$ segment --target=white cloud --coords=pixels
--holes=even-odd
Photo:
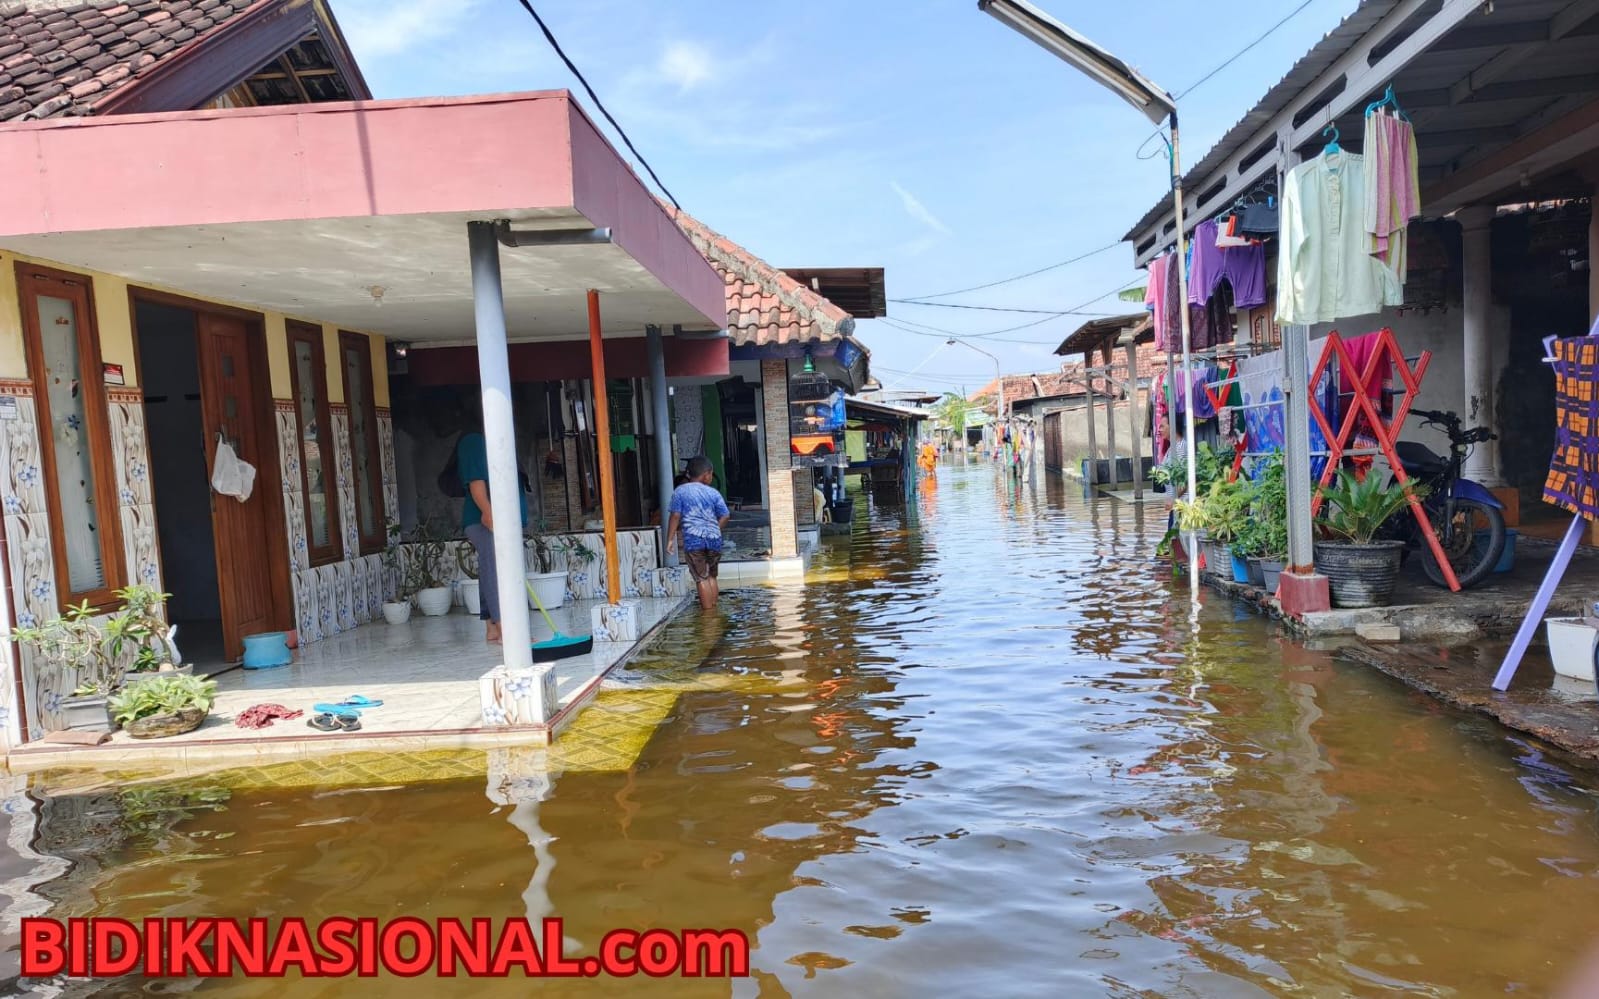
[[[714,62],[711,51],[703,44],[685,41],[669,43],[658,62],[658,71],[666,80],[676,85],[680,92],[688,91],[712,78]]]
[[[890,180],[890,186],[900,198],[907,213],[930,228],[945,235],[951,235],[951,230],[940,220],[917,198],[897,182]]]
[[[377,59],[401,54],[454,33],[483,0],[344,0],[337,9],[341,25],[359,59]]]

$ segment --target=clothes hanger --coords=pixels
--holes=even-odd
[[[1364,113],[1368,117],[1383,107],[1391,107],[1395,116],[1401,120],[1408,123],[1409,119],[1398,103],[1391,82],[1386,88],[1383,98],[1368,105]]]
[[[1329,156],[1337,154],[1341,152],[1341,147],[1339,143],[1340,133],[1338,128],[1334,124],[1330,124],[1322,131],[1322,136],[1325,137],[1330,133],[1332,137],[1331,140],[1324,149],[1324,155]]]

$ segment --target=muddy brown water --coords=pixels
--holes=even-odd
[[[1599,841],[1594,777],[1485,721],[1451,712],[1383,677],[1291,644],[1265,619],[1212,594],[1192,631],[1185,594],[1149,561],[1165,517],[1104,501],[1088,506],[1069,488],[1044,482],[1009,490],[989,467],[945,468],[909,511],[874,510],[870,527],[821,555],[811,586],[731,594],[714,620],[689,612],[626,675],[629,688],[684,687],[629,767],[554,773],[542,803],[512,807],[491,802],[482,777],[412,784],[231,791],[216,775],[48,799],[29,834],[26,815],[13,816],[5,915],[482,916],[561,915],[580,949],[614,926],[739,928],[752,934],[754,976],[743,981],[540,982],[537,994],[1131,996],[1547,995],[1599,937]],[[98,994],[319,995],[528,994],[527,982],[369,981],[108,982]]]

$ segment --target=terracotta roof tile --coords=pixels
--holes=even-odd
[[[855,319],[826,298],[681,211],[662,206],[724,279],[728,312],[728,331],[734,345],[764,345],[836,340],[852,335]]]
[[[68,6],[42,0],[0,0],[0,121],[91,114],[94,104],[170,55],[206,36],[253,7],[282,2],[275,0],[142,0],[133,3],[95,0]]]

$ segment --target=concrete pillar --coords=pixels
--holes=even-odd
[[[495,528],[493,533],[505,666],[510,669],[532,668],[530,622],[523,574],[524,554],[519,479],[516,462],[514,422],[498,243],[493,222],[469,222],[468,229],[483,416],[489,478],[490,507]],[[546,719],[554,708],[553,704],[540,705],[541,716]]]
[[[1289,551],[1286,570],[1280,578],[1279,595],[1284,612],[1292,616],[1330,609],[1330,594],[1327,578],[1315,574],[1313,562],[1313,527],[1310,511],[1313,495],[1311,476],[1309,397],[1309,327],[1300,325],[1284,327],[1282,340],[1284,360],[1283,383],[1286,414],[1284,463],[1285,467]]]
[[[1107,447],[1109,460],[1108,479],[1112,490],[1118,489],[1120,485],[1116,428],[1116,403],[1119,393],[1114,383],[1113,358],[1112,347],[1107,343],[1102,349],[1101,362],[1105,372],[1105,380],[1107,388],[1106,402],[1107,424]]]
[[[1096,424],[1097,420],[1097,408],[1092,376],[1087,372],[1088,363],[1088,355],[1085,354],[1085,375],[1087,435],[1089,450],[1087,467],[1084,471],[1085,482],[1092,494],[1093,488],[1097,483],[1097,468],[1098,452]]]
[[[774,559],[797,558],[799,553],[796,514],[796,501],[790,442],[788,405],[788,364],[784,359],[762,359],[761,363],[762,412],[765,425],[764,442],[768,477],[769,515],[772,555]]]
[[[655,469],[660,517],[660,532],[664,532],[669,516],[668,510],[673,489],[674,478],[669,400],[664,352],[664,340],[659,326],[650,325],[646,328],[649,368],[650,398],[654,430]],[[676,552],[667,553],[663,542],[661,549],[667,566],[677,565],[678,560]]]
[[[1465,412],[1460,415],[1467,426],[1483,426],[1496,430],[1495,411],[1496,384],[1491,338],[1492,302],[1491,223],[1495,211],[1490,207],[1472,206],[1456,214],[1463,227],[1463,284],[1464,314],[1463,351]],[[1465,465],[1464,475],[1491,489],[1504,485],[1498,470],[1497,441],[1476,444]]]

